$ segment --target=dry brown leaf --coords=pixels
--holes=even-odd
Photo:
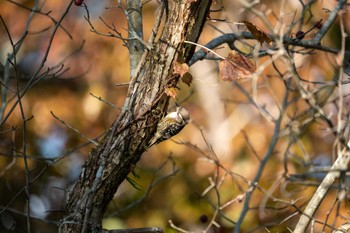
[[[173,69],[174,74],[178,74],[182,77],[187,71],[188,73],[189,67],[186,63],[181,63],[183,64],[176,62],[175,63]]]
[[[252,77],[252,74],[256,71],[256,67],[254,63],[250,60],[241,54],[233,50],[229,54],[227,58],[219,62],[219,76],[221,80],[226,81],[232,81],[238,79],[243,79]]]
[[[165,88],[164,92],[165,92],[166,95],[172,98],[176,98],[177,94],[176,89],[173,87],[168,87],[170,88]]]
[[[248,21],[244,20],[240,21],[245,24],[247,28],[252,34],[253,37],[260,42],[261,46],[263,42],[265,42],[270,45],[272,44],[272,39],[262,30],[252,23]]]
[[[188,72],[186,72],[182,77],[181,79],[182,81],[183,82],[189,86],[190,86],[191,83],[193,79],[192,75]]]

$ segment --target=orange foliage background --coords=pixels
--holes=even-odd
[[[218,61],[199,61],[189,69],[194,79],[190,87],[182,83],[176,101],[189,110],[194,121],[201,126],[204,134],[223,167],[245,178],[236,175],[230,176],[211,162],[206,156],[213,156],[199,129],[190,124],[176,137],[151,148],[142,157],[136,168],[140,178],[130,176],[137,184],[139,191],[126,181],[118,191],[105,216],[104,227],[111,228],[159,226],[170,232],[169,219],[178,226],[193,231],[204,230],[217,207],[243,194],[248,188],[247,181],[254,178],[261,159],[267,151],[273,131],[273,125],[262,116],[235,85],[219,80]],[[129,82],[128,51],[119,39],[97,35],[90,31],[90,26],[83,16],[87,14],[84,8],[73,5],[62,24],[72,38],[60,27],[52,43],[45,69],[64,60],[64,69],[68,69],[61,77],[39,81],[22,99],[26,118],[34,117],[27,122],[27,154],[29,158],[30,177],[33,181],[30,187],[32,215],[46,221],[32,220],[33,232],[57,232],[57,225],[49,221],[60,221],[67,195],[80,174],[80,169],[93,146],[85,137],[95,139],[106,131],[118,114],[118,110],[93,97],[91,93],[121,108],[128,88],[114,84]],[[25,167],[20,152],[23,147],[23,123],[18,105],[0,132],[0,211],[7,207],[14,211],[1,212],[0,232],[6,231],[8,224],[14,224],[14,232],[25,232],[25,222],[26,196],[22,190],[26,183]],[[266,198],[266,193],[256,190],[250,204],[253,209],[247,214],[242,231],[256,229],[256,233],[266,231],[258,226],[271,223],[269,229],[275,232],[295,225],[297,218],[281,221],[293,213],[294,209],[287,205]],[[268,190],[274,185],[282,187],[273,190],[271,194],[286,200],[294,200],[312,195],[316,187],[283,182],[285,151],[290,137],[282,132],[280,140],[259,184],[263,189]],[[205,44],[222,33],[217,28],[227,33],[246,31],[245,26],[236,23],[243,19],[251,21],[267,32],[269,28],[249,11],[240,12],[242,6],[234,1],[214,2],[213,8],[219,8],[223,3],[224,11],[211,14],[198,43]],[[17,63],[29,76],[39,65],[47,47],[54,23],[44,15],[35,14],[22,47],[17,57]],[[289,174],[307,172],[305,152],[311,159],[321,154],[332,157],[334,136],[322,132],[323,125],[315,123],[303,134],[288,161]],[[97,30],[103,33],[110,32],[98,17],[115,26],[123,35],[127,36],[125,16],[121,9],[116,7],[117,1],[98,1],[86,0],[91,20]],[[309,80],[331,80],[336,69],[333,55],[318,52],[313,55],[295,57],[300,76]],[[278,103],[282,99],[284,91],[283,81],[269,65],[258,78],[259,100],[274,117],[278,114]],[[30,12],[8,1],[0,1],[0,13],[9,30],[12,40],[16,43],[20,39]],[[242,202],[236,201],[222,210],[225,217],[215,218],[221,228],[217,232],[231,232],[233,225],[228,219],[236,222],[242,207]],[[322,8],[333,9],[335,1],[320,1],[312,7],[313,19],[302,27],[304,32],[320,19],[326,19],[328,15]],[[43,2],[42,10],[57,20],[66,8],[68,1],[51,0]],[[269,11],[268,18],[272,26],[277,24],[276,16],[280,13],[282,1],[263,1],[257,9],[264,12]],[[146,3],[143,12],[145,39],[149,36],[155,15],[157,1]],[[285,1],[283,22],[288,25],[301,10],[298,1]],[[3,65],[7,55],[12,49],[5,28],[0,24],[0,59]],[[321,44],[339,48],[340,39],[339,26],[335,25]],[[173,172],[172,160],[179,171],[175,175],[165,179],[147,192],[150,183]],[[212,190],[204,196],[200,195],[210,186],[210,179],[221,179],[221,186],[217,187],[218,193]],[[324,218],[331,205],[321,206],[316,218]],[[237,82],[250,92],[253,83],[250,79]],[[225,45],[215,51],[226,57],[230,49]],[[348,218],[347,199],[341,205],[340,212]],[[308,106],[300,102],[297,109],[289,109],[291,116],[294,111],[300,112]],[[67,127],[52,116],[51,112],[67,124],[78,130],[80,134]],[[204,154],[195,149],[177,142],[189,142],[197,146]],[[122,209],[142,197],[142,202],[126,210]],[[33,7],[33,1],[18,1],[26,7]],[[281,61],[276,62],[282,71],[288,69]],[[18,86],[22,89],[28,81],[20,79]],[[17,80],[10,80],[9,87],[16,88]],[[334,201],[335,191],[324,203]],[[239,49],[248,50],[247,46],[240,42]],[[258,64],[266,62],[269,58],[260,58]],[[258,41],[248,41],[253,45],[259,46]],[[350,20],[345,20],[348,33]],[[314,31],[305,36],[312,39]],[[225,18],[226,22],[214,21]]]

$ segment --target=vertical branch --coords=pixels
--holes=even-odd
[[[25,28],[23,31],[21,38],[17,44],[14,44],[10,32],[7,27],[4,20],[0,15],[2,24],[3,23],[13,50],[11,54],[9,54],[7,59],[4,65],[3,78],[1,88],[1,99],[2,101],[0,109],[0,121],[1,123],[7,104],[7,92],[8,86],[7,86],[10,76],[10,65],[11,61],[16,66],[17,63],[16,56],[22,45],[27,34],[28,29],[31,22],[38,7],[39,1],[35,1],[35,3],[29,16],[26,22]],[[25,172],[25,179],[26,183],[24,188],[26,197],[26,216],[27,232],[30,233],[31,231],[31,223],[30,187],[30,174],[28,162],[27,157],[27,120],[24,111],[21,99],[20,92],[19,84],[17,78],[17,88],[16,92],[20,109],[20,111],[23,123],[22,136],[22,150]]]
[[[248,191],[245,199],[243,209],[236,224],[234,228],[234,233],[238,233],[241,232],[240,229],[242,223],[249,209],[249,205],[252,195],[252,194],[260,179],[267,163],[274,151],[274,149],[279,139],[282,120],[284,114],[288,104],[288,96],[289,92],[288,88],[286,88],[282,106],[278,119],[276,120],[274,124],[275,124],[274,132],[268,149],[263,159],[262,159],[257,172],[254,179],[251,184],[251,186]]]
[[[142,0],[127,0],[127,4],[128,10],[127,9],[128,32],[128,36],[129,40],[128,45],[130,57],[130,77],[134,77],[138,65],[144,52],[144,47],[142,43],[141,43],[139,39],[143,39],[143,35],[142,12]]]
[[[27,231],[29,233],[31,232],[31,222],[30,224],[31,217],[30,210],[31,212],[30,197],[30,174],[27,156],[27,119],[26,119],[22,103],[22,101],[19,94],[20,92],[19,87],[17,90],[17,96],[19,103],[20,110],[23,123],[22,136],[22,144],[23,144],[22,148],[23,158],[25,170],[25,175],[26,179],[25,192],[27,205],[26,210]],[[18,88],[18,83],[17,86]]]

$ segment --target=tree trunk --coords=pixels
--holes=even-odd
[[[186,40],[196,42],[203,28],[212,0],[174,0],[169,13],[169,17],[158,41],[151,45],[151,49],[145,52],[139,64],[139,68],[131,81],[125,103],[121,113],[96,148],[92,149],[88,159],[83,167],[79,180],[70,194],[65,213],[60,229],[60,233],[73,232],[100,232],[103,215],[118,188],[138,161],[155,131],[158,122],[164,115],[168,107],[169,97],[163,92],[166,87],[173,87],[177,84],[179,76],[172,73],[174,61],[189,61],[195,49],[192,45],[182,43]]]

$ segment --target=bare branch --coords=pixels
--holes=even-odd
[[[309,202],[307,206],[301,216],[295,228],[294,233],[301,233],[305,232],[315,212],[319,206],[321,202],[325,197],[331,185],[334,183],[335,179],[340,177],[341,171],[346,171],[348,166],[347,166],[350,160],[349,141],[347,145],[343,150],[338,149],[338,156],[332,167],[330,172],[326,176],[316,191],[315,194]],[[340,12],[340,17],[342,37],[342,46],[340,54],[341,58],[340,57],[341,62],[340,63],[339,84],[340,86],[343,74],[343,70],[342,66],[345,52],[345,39],[347,36],[344,29],[342,14]],[[341,124],[341,110],[339,110],[338,119],[339,119],[338,124],[339,124],[337,129],[338,133],[342,127]],[[343,103],[342,99],[341,88],[339,88],[341,98],[340,99],[339,104],[342,105]],[[339,107],[342,109],[342,106]]]

